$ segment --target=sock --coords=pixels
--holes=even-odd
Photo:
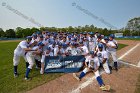
[[[117,62],[114,62],[114,67],[117,68],[118,67]]]
[[[28,78],[29,74],[31,69],[29,68],[27,68],[25,77]]]
[[[14,74],[17,74],[17,66],[14,66]]]
[[[99,85],[101,86],[104,85],[103,81],[99,75],[96,79],[97,80]]]
[[[84,74],[86,73],[82,72],[79,77],[81,79],[86,75]]]
[[[28,68],[29,64],[30,63],[26,62],[26,68]]]

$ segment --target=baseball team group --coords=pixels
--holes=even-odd
[[[83,70],[82,70],[79,75],[78,73],[73,73],[73,76],[76,80],[81,81],[84,76],[85,76],[87,72],[93,72],[101,90],[105,91],[109,91],[110,90],[110,86],[104,84],[103,79],[100,74],[99,72],[103,69],[107,75],[108,73],[108,75],[112,73],[112,69],[118,71],[118,64],[116,52],[118,45],[117,41],[115,39],[115,35],[113,34],[108,35],[110,36],[105,36],[101,34],[98,32],[79,32],[81,33],[75,32],[54,32],[44,31],[42,32],[38,31],[29,36],[27,36],[25,40],[24,40],[19,43],[14,51],[13,63],[14,69],[14,77],[18,77],[19,76],[18,69],[18,65],[20,61],[20,59],[21,55],[24,59],[26,63],[26,67],[25,80],[30,80],[32,79],[28,76],[35,64],[35,67],[40,69],[40,74],[44,74],[45,58],[47,56],[71,56],[84,55],[85,59]]]

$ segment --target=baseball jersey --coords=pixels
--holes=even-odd
[[[32,53],[35,51],[29,51],[25,54],[28,56],[34,56],[36,55]],[[38,49],[38,46],[35,46],[31,49],[34,50]]]
[[[108,51],[116,51],[116,49],[114,47],[113,49],[112,46],[116,46],[113,41],[108,41],[107,45],[108,43],[108,45],[112,47],[108,47],[105,49]]]
[[[100,66],[100,63],[98,57],[91,58],[93,57],[89,56],[88,56],[85,61],[86,62],[88,62],[88,67],[90,68],[94,68],[95,69]]]
[[[79,47],[83,49],[80,51],[82,51],[82,55],[84,55],[88,53],[89,53],[88,48],[85,46],[81,46],[83,47]]]
[[[73,56],[78,54],[78,52],[77,48],[73,48],[69,47],[66,49],[66,53],[67,53]]]
[[[99,51],[98,50],[97,55],[99,59],[99,62],[102,63],[104,58],[107,58],[107,62],[108,60],[108,53],[105,51]]]
[[[25,51],[24,48],[26,48],[30,45],[25,41],[21,41],[18,45],[16,49],[14,51],[15,54],[21,56],[25,55]]]

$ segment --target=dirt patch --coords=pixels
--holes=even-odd
[[[111,93],[134,93],[136,87],[138,75],[140,74],[139,69],[140,71],[140,68],[133,67],[131,66],[127,66],[122,64],[118,72],[114,71],[113,71],[111,75],[103,74],[102,75],[103,81],[104,79],[105,84],[107,84],[111,85]],[[45,93],[72,93],[72,91],[76,89],[80,86],[84,84],[83,83],[87,81],[94,76],[92,73],[89,73],[89,74],[85,76],[82,80],[82,81],[79,82],[73,78],[72,74],[66,74],[54,80],[49,82],[49,83],[42,85],[27,92],[28,93],[40,93],[38,92]],[[84,93],[106,93],[108,92],[101,91],[99,88],[97,81],[94,78],[93,82],[85,87],[83,87],[77,92]],[[118,40],[118,42],[123,44],[127,44],[128,46],[118,51],[117,50],[118,57],[122,56],[125,53],[132,48],[137,44],[140,43],[140,41],[122,40]],[[138,64],[136,63],[140,61],[140,59],[136,56],[140,55],[138,50],[140,50],[139,46],[130,53],[123,58],[124,61],[133,63],[134,64]]]
[[[22,40],[0,40],[0,42],[20,42]]]

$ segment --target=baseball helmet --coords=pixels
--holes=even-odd
[[[97,38],[101,38],[102,37],[100,33],[98,33],[97,36]]]
[[[90,51],[90,54],[94,55],[94,51]]]
[[[50,51],[52,49],[49,47],[45,47],[47,48],[45,49]]]
[[[115,38],[115,35],[114,34],[110,34],[110,36],[108,37]]]
[[[95,33],[93,32],[88,33],[91,35],[92,35]]]
[[[41,41],[40,43],[39,41],[38,46],[44,46],[44,45]]]
[[[32,40],[32,36],[28,36],[27,35],[26,40],[31,41]]]
[[[42,33],[38,31],[37,30],[36,34],[39,35]]]
[[[68,47],[67,46],[67,44],[63,43],[62,46],[64,48]]]
[[[40,35],[40,38],[43,38],[43,35]]]
[[[103,44],[99,43],[101,44],[98,44],[98,48],[103,48]]]
[[[105,38],[104,36],[104,40],[108,40],[110,39],[106,36]]]

